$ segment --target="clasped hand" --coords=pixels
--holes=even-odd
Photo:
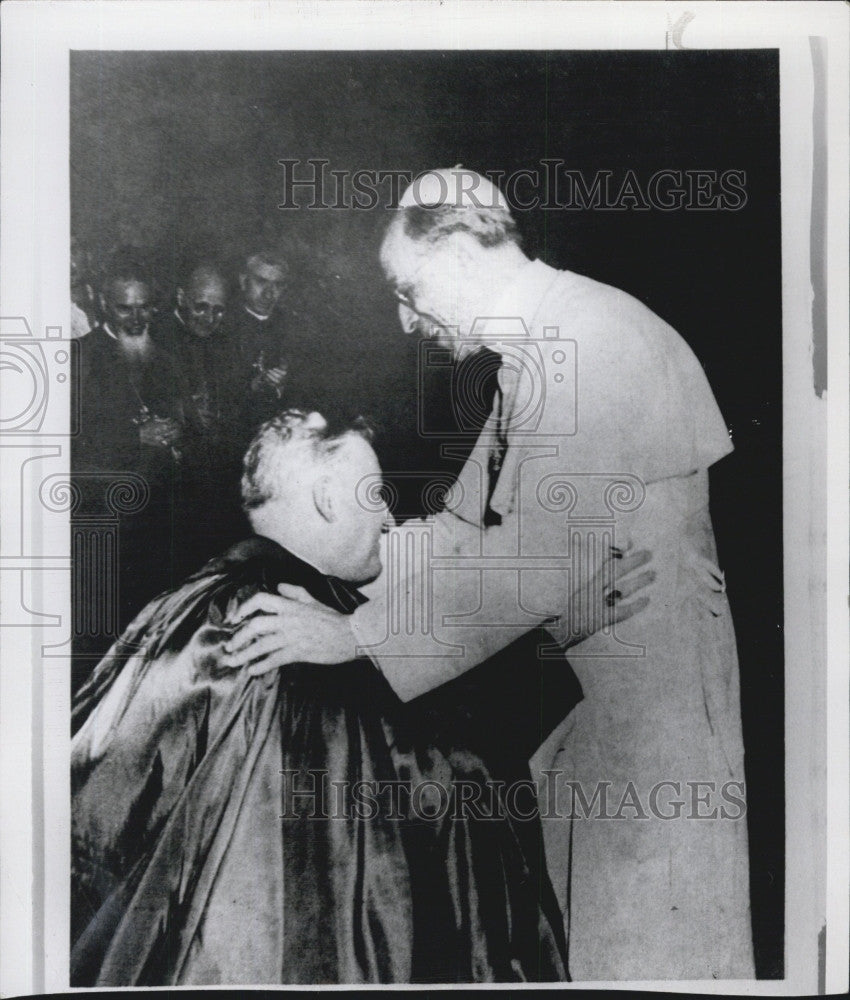
[[[265,369],[252,380],[252,390],[256,392],[265,387],[270,387],[277,392],[283,388],[287,375],[287,368],[279,366],[271,368]]]
[[[164,418],[155,416],[139,426],[139,435],[140,443],[149,447],[164,448],[170,448],[179,443],[182,434],[181,427],[178,421],[172,418]]]

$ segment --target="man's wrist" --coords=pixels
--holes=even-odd
[[[357,658],[357,639],[351,624],[351,615],[346,616],[340,616],[341,620],[339,627],[335,632],[334,637],[336,645],[334,652],[334,660],[341,663],[348,662]]]

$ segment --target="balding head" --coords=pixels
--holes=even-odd
[[[228,286],[222,271],[215,264],[206,262],[197,265],[189,272],[177,290],[177,299],[178,311],[186,327],[193,336],[204,339],[214,334],[220,328],[226,310],[228,297]]]
[[[385,268],[392,263],[391,252],[399,239],[409,239],[425,252],[456,234],[467,234],[483,248],[488,249],[511,243],[520,246],[520,238],[515,221],[506,207],[466,207],[442,206],[431,208],[414,205],[398,211],[388,227],[381,253],[381,261]]]
[[[386,270],[392,265],[392,250],[402,238],[410,240],[425,251],[458,234],[467,234],[484,248],[493,248],[512,243],[519,246],[520,240],[517,228],[504,195],[491,181],[476,172],[458,165],[450,169],[430,170],[418,176],[408,187],[400,198],[399,209],[389,227],[382,251],[382,262]]]

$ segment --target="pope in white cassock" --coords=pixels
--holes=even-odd
[[[583,686],[585,698],[538,750],[531,764],[538,773],[548,869],[563,909],[574,980],[748,978],[754,976],[748,888],[748,854],[737,654],[731,617],[716,553],[708,503],[708,468],[733,448],[702,368],[682,337],[627,293],[525,257],[504,196],[482,176],[457,168],[423,175],[406,192],[381,244],[381,262],[398,298],[402,325],[435,337],[459,358],[485,345],[503,356],[494,408],[442,514],[431,520],[401,527],[389,539],[396,547],[368,603],[330,628],[325,614],[319,627],[309,602],[281,599],[278,614],[243,626],[254,645],[235,654],[267,668],[294,661],[337,662],[352,654],[352,643],[370,655],[399,696],[408,701],[458,676],[542,621],[562,646],[569,580],[594,571],[605,552],[637,546],[653,551],[656,576],[647,610],[570,648],[569,659]],[[609,603],[625,596],[612,589]]]

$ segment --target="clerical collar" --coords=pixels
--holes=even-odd
[[[250,315],[256,319],[261,322],[267,322],[270,318],[271,314],[266,316],[262,316],[250,309],[247,305],[243,305],[244,310]]]
[[[325,574],[267,537],[257,535],[236,544],[227,551],[222,558],[224,572],[229,573],[235,570],[249,570],[252,576],[256,573],[268,591],[274,592],[280,583],[288,583],[303,587],[320,603],[349,615],[368,599],[351,583]]]

